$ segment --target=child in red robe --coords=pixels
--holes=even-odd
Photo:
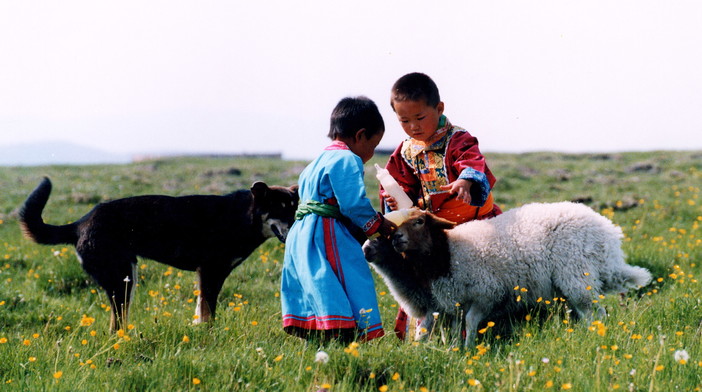
[[[440,99],[438,88],[430,77],[421,73],[410,73],[397,80],[391,91],[391,105],[407,137],[391,155],[386,168],[417,206],[456,223],[462,223],[473,220],[490,218],[500,214],[501,210],[494,201],[492,189],[496,181],[478,147],[478,140],[464,129],[453,125],[443,114],[445,105]],[[406,331],[406,314],[400,309],[395,330],[402,339]],[[387,209],[395,210],[397,205],[394,199],[381,189],[381,199]]]

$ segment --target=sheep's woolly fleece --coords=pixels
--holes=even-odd
[[[453,279],[440,279],[434,283],[454,292],[456,283],[468,281],[483,288],[483,295],[504,297],[518,285],[529,290],[522,293],[522,300],[533,303],[539,297],[548,298],[553,292],[553,286],[572,295],[569,300],[580,302],[587,308],[594,295],[610,292],[624,292],[631,288],[647,285],[652,277],[647,270],[625,264],[625,257],[621,247],[622,230],[609,220],[581,204],[564,202],[560,203],[534,203],[510,210],[493,219],[466,223],[446,232],[452,258]],[[483,265],[479,268],[453,268],[466,263]],[[580,298],[585,294],[580,287],[590,287],[588,298]],[[492,282],[494,292],[485,291],[490,285],[486,282]],[[440,304],[450,309],[456,302]]]
[[[564,296],[579,318],[591,318],[593,300],[601,293],[626,291],[650,283],[651,275],[647,269],[625,264],[621,245],[622,231],[610,221],[584,205],[567,202],[557,203],[534,203],[510,210],[499,216],[488,220],[468,222],[446,231],[450,257],[449,274],[433,280],[425,295],[434,298],[428,302],[433,303],[436,311],[445,314],[456,313],[456,304],[461,304],[468,332],[466,342],[472,336],[479,321],[496,312],[510,312],[522,307],[536,304],[538,298],[548,298],[558,295]],[[420,268],[422,264],[432,263],[434,251],[430,254],[407,260]],[[406,268],[399,265],[392,267],[373,264],[386,281],[391,277],[384,268]],[[410,305],[411,298],[396,298],[403,306]],[[411,221],[401,225],[407,230],[412,230]],[[413,316],[426,318],[428,314],[413,314]],[[399,287],[396,282],[389,282],[388,286]],[[599,314],[605,310],[595,304]],[[517,286],[526,290],[514,293]],[[517,295],[521,295],[520,302],[514,301]],[[431,225],[424,226],[431,231]],[[411,282],[404,282],[405,288]],[[447,246],[437,244],[431,246]]]

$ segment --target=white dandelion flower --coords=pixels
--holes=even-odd
[[[314,362],[325,364],[328,363],[328,362],[330,358],[328,354],[326,352],[322,351],[318,351],[315,356],[315,358]]]
[[[676,350],[674,353],[674,357],[675,361],[683,364],[687,362],[690,358],[689,355],[686,350]]]

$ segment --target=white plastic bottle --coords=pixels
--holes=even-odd
[[[381,167],[377,164],[375,164],[376,176],[383,188],[388,194],[394,198],[397,203],[397,209],[407,209],[412,207],[413,203],[402,188],[390,174],[388,170]]]

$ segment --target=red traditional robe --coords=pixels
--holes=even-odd
[[[464,129],[453,125],[442,115],[440,125],[433,137],[425,143],[410,138],[404,141],[392,154],[386,166],[389,171],[418,207],[428,210],[437,215],[457,223],[496,216],[502,212],[494,202],[491,190],[496,181],[478,147],[478,140]],[[440,188],[461,178],[472,181],[470,205],[456,199],[454,195]]]

